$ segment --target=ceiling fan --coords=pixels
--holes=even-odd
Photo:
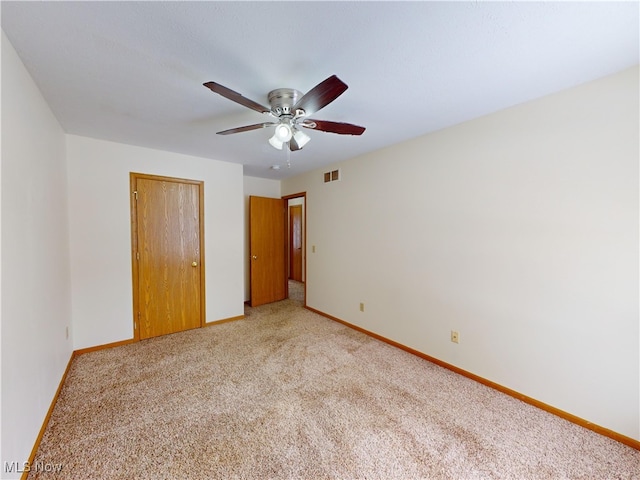
[[[308,117],[332,102],[349,87],[336,76],[332,75],[317,85],[305,94],[290,88],[281,88],[273,90],[268,94],[269,108],[251,100],[234,91],[215,82],[209,82],[202,84],[213,91],[233,101],[256,111],[273,117],[275,121],[253,124],[217,132],[217,134],[224,135],[239,133],[269,127],[275,126],[275,132],[269,141],[274,148],[281,149],[286,142],[291,151],[300,150],[310,139],[300,127],[327,132],[346,135],[361,135],[366,128],[352,124],[312,119]]]

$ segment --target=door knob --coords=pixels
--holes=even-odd
[[[191,267],[197,267],[198,263],[195,261],[193,261],[191,265],[193,266]]]
[[[257,260],[258,256],[257,258],[257,255],[253,255],[252,258],[253,260]]]

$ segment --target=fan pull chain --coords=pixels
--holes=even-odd
[[[291,153],[290,146],[289,142],[287,142],[286,147],[287,163],[287,167],[290,168],[291,166],[290,161],[290,157]]]

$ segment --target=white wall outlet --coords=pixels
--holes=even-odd
[[[359,305],[360,312],[364,312],[364,303],[361,302]]]
[[[455,343],[459,343],[459,332],[457,331],[452,330],[451,333],[451,342]]]

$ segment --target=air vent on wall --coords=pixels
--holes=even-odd
[[[340,180],[340,171],[339,169],[328,172],[324,172],[324,183],[327,183]]]

